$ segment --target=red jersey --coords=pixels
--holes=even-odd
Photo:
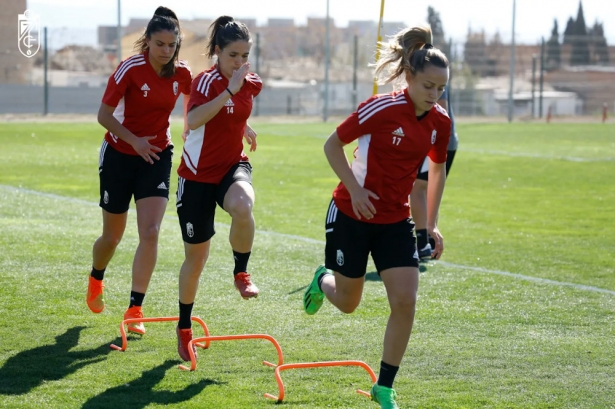
[[[445,110],[436,103],[420,121],[416,116],[414,105],[406,89],[385,94],[375,95],[359,105],[357,111],[350,115],[337,129],[337,134],[342,142],[349,143],[358,139],[358,146],[354,152],[354,159],[351,166],[354,175],[360,185],[378,195],[379,200],[371,199],[377,213],[369,220],[363,218],[360,220],[371,223],[386,224],[398,222],[409,217],[409,207],[408,198],[417,175],[417,171],[426,156],[436,163],[445,163],[451,128],[451,122]],[[350,194],[341,181],[333,193],[335,204],[344,214],[356,219],[352,207]]]
[[[189,94],[192,78],[190,69],[185,61],[180,60],[176,66],[175,74],[169,78],[163,78],[158,75],[150,63],[146,52],[135,55],[123,61],[109,79],[102,101],[105,105],[116,107],[113,116],[137,137],[158,136],[149,143],[164,150],[171,142],[170,124],[169,119],[180,93]],[[131,155],[138,155],[130,145],[107,130],[105,138],[110,145],[120,152]]]
[[[245,128],[252,109],[253,100],[260,92],[262,88],[262,81],[256,73],[248,73],[241,89],[229,99],[220,111],[204,125],[190,132],[184,145],[181,163],[178,169],[179,176],[197,182],[218,184],[230,168],[241,161],[247,161],[248,158],[243,151],[243,137]],[[222,93],[226,92],[229,80],[221,74],[216,65],[200,74],[194,79],[188,109],[208,103]]]

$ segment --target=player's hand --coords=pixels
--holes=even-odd
[[[373,192],[367,189],[361,187],[355,192],[351,192],[351,199],[353,211],[359,220],[363,217],[368,220],[373,218],[376,213],[375,207],[371,201],[370,198],[377,200],[380,198]]]
[[[155,153],[163,151],[160,148],[150,144],[149,141],[155,139],[157,136],[148,136],[144,137],[137,137],[133,143],[132,146],[139,156],[141,156],[147,163],[154,164],[153,159],[158,160],[161,158]]]
[[[428,227],[428,232],[430,236],[434,239],[435,243],[435,248],[432,253],[431,258],[434,259],[439,259],[444,251],[444,246],[443,237],[436,225],[435,225],[432,229]]]
[[[185,143],[188,136],[190,132],[190,128],[186,129],[182,132],[182,139],[184,142]]]
[[[250,144],[250,152],[252,152],[256,150],[257,146],[257,139],[256,141],[257,134],[247,123],[245,128],[244,135],[243,135],[247,143]]]
[[[239,92],[244,83],[245,78],[249,71],[250,63],[246,62],[238,69],[234,71],[232,76],[229,82],[228,89],[234,94]]]

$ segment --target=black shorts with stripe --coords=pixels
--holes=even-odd
[[[179,177],[176,206],[183,239],[186,243],[197,244],[208,241],[216,232],[214,227],[216,204],[223,208],[225,196],[232,184],[239,181],[252,182],[251,174],[252,168],[249,162],[240,162],[232,167],[225,175],[219,184],[198,182]]]
[[[129,208],[131,199],[134,195],[134,201],[149,197],[160,197],[169,198],[169,189],[173,152],[173,144],[157,154],[160,159],[151,164],[145,161],[141,156],[124,154],[114,148],[104,139],[100,149],[99,162],[100,198],[99,205],[109,213],[118,214],[125,213]]]
[[[389,224],[381,224],[367,223],[350,217],[338,210],[332,199],[328,209],[325,227],[326,231],[325,262],[325,267],[350,278],[359,278],[365,276],[368,260],[370,252],[379,275],[384,270],[399,267],[419,267],[419,261],[416,240],[414,233],[414,223],[411,218]]]

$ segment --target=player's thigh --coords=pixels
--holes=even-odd
[[[252,186],[252,165],[248,162],[239,162],[230,169],[222,179],[218,186],[216,196],[216,200],[219,206],[227,211],[242,204],[251,207],[255,200],[254,190]]]
[[[170,176],[172,167],[173,145],[171,145],[158,154],[160,160],[154,160],[154,163],[150,164],[141,159],[138,165],[137,178],[135,182],[135,194],[134,192],[135,201],[145,198],[152,197],[158,197],[169,198]]]
[[[414,232],[414,222],[409,218],[396,223],[378,225],[375,229],[376,233],[372,236],[373,240],[371,247],[371,252],[374,263],[379,274],[388,269],[402,267],[410,267],[419,268],[419,260],[416,239]]]
[[[215,199],[216,195],[216,185],[187,180],[179,176],[176,204],[177,212],[184,242],[191,244],[196,244],[203,243],[211,239],[215,233],[214,224],[216,203]]]
[[[99,204],[101,208],[110,213],[115,214],[122,214],[128,211],[133,193],[137,175],[136,172],[136,157],[124,154],[116,150],[105,141],[103,141],[99,158],[99,183],[100,199]]]
[[[352,218],[339,211],[332,199],[328,211],[325,226],[326,234],[325,257],[325,267],[342,275],[348,278],[360,278],[365,277],[368,258],[370,250],[370,227],[368,223],[362,222]]]

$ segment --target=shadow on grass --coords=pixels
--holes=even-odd
[[[140,409],[152,404],[164,405],[181,403],[189,400],[200,393],[206,386],[214,384],[218,384],[220,382],[204,379],[195,384],[191,384],[182,390],[176,391],[153,390],[156,386],[164,377],[167,370],[177,365],[176,360],[167,360],[162,364],[150,370],[143,372],[141,377],[132,381],[128,384],[121,385],[108,389],[104,392],[86,401],[81,409],[108,408],[115,408],[124,407],[132,409]]]
[[[79,326],[69,329],[63,334],[55,337],[55,344],[45,345],[22,351],[9,358],[0,370],[0,394],[9,395],[18,395],[27,393],[44,382],[62,379],[88,365],[102,361],[111,350],[108,342],[94,349],[74,352],[69,351],[78,344],[80,333],[85,327]]]

